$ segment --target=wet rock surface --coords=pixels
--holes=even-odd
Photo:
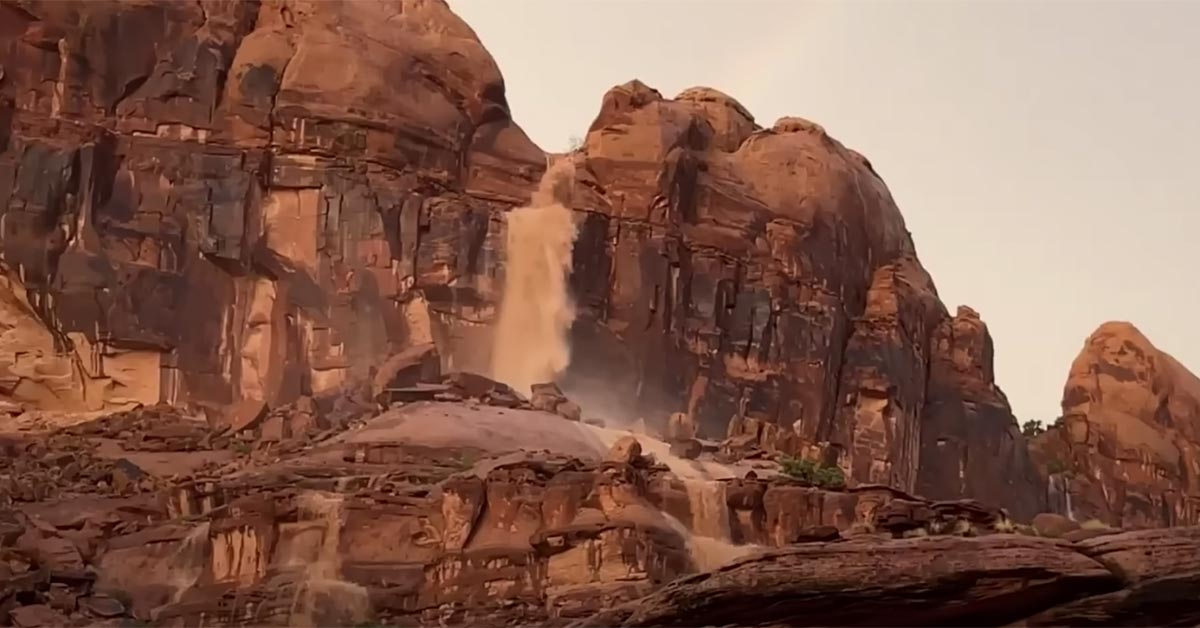
[[[1159,618],[1169,611],[1187,619],[1199,610],[1185,585],[1200,559],[1200,539],[1193,528],[1109,534],[1076,542],[1016,534],[1006,511],[969,500],[933,502],[884,486],[822,488],[767,470],[707,479],[686,473],[714,465],[712,452],[691,460],[655,457],[668,443],[566,420],[552,413],[464,402],[417,402],[292,444],[268,438],[238,440],[230,430],[161,406],[134,410],[34,437],[14,434],[5,441],[12,460],[65,458],[86,450],[122,459],[88,464],[74,482],[60,477],[54,493],[7,500],[0,509],[0,607],[13,625],[87,625],[136,621],[159,625],[568,625],[687,625],[683,609],[710,603],[690,600],[699,581],[723,623],[793,625],[803,616],[820,625],[853,625],[871,621],[999,624],[1024,618],[1040,626],[1062,617],[1131,622],[1143,603]],[[430,426],[452,420],[476,434],[498,420],[521,442],[525,431],[547,435],[542,449],[516,447],[483,434],[473,447],[449,432],[449,448]],[[786,596],[790,617],[762,615],[771,596]],[[16,465],[5,476],[22,483],[44,471]],[[767,586],[738,589],[743,572]],[[1009,605],[1021,581],[1029,597]],[[301,416],[312,409],[300,402],[286,411]],[[702,581],[688,576],[718,567]],[[984,609],[1005,610],[984,622]],[[589,446],[564,454],[574,441]],[[123,475],[138,481],[120,489]]]

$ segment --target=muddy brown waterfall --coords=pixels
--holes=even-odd
[[[566,205],[574,175],[574,163],[569,157],[562,157],[552,164],[543,177],[528,206],[515,209],[507,214],[505,282],[494,343],[492,362],[493,377],[510,385],[523,394],[529,394],[532,384],[551,381],[569,365],[570,349],[567,335],[576,311],[566,283],[571,269],[573,247],[577,232],[572,213]]]

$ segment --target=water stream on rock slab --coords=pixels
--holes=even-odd
[[[732,542],[731,515],[726,495],[727,484],[720,480],[743,476],[751,468],[710,461],[685,459],[671,453],[669,444],[644,434],[632,434],[627,431],[589,426],[584,426],[591,430],[608,448],[621,437],[633,435],[642,446],[643,453],[666,465],[674,476],[683,482],[688,498],[691,520],[688,526],[666,512],[662,513],[671,526],[684,540],[697,569],[701,571],[709,571],[761,549],[759,545],[739,545]],[[769,473],[765,469],[759,473]]]
[[[1070,519],[1074,520],[1069,478],[1060,473],[1050,475],[1048,479],[1048,499],[1052,512],[1060,512]]]
[[[210,526],[208,522],[203,522],[190,531],[170,558],[169,578],[170,585],[176,590],[172,597],[173,602],[179,602],[187,591],[193,587],[210,567],[210,560],[209,553],[211,548],[209,538]]]
[[[670,525],[683,539],[695,566],[700,571],[710,571],[754,552],[761,548],[755,545],[737,545],[732,543],[729,522],[728,507],[725,500],[725,491],[723,482],[691,480],[685,480],[693,522],[690,528],[668,513],[662,513]]]
[[[344,513],[342,496],[309,491],[298,498],[299,521],[316,523],[320,529],[320,542],[315,560],[309,561],[305,567],[303,581],[297,584],[292,604],[290,622],[294,626],[356,625],[370,618],[371,612],[368,594],[364,587],[341,580],[341,554],[339,546]]]
[[[563,158],[548,168],[528,206],[515,209],[507,213],[507,236],[504,286],[495,333],[492,360],[492,377],[508,384],[520,393],[528,395],[533,384],[552,381],[569,365],[570,351],[567,334],[575,316],[575,308],[568,289],[567,280],[572,267],[572,251],[577,232],[572,211],[564,204],[574,177],[574,163],[568,158]]]
[[[725,486],[724,482],[712,481],[684,480],[692,516],[692,531],[697,535],[720,540],[730,540],[731,536]]]
[[[1064,489],[1063,490],[1065,496],[1066,510],[1067,517],[1072,520],[1075,520],[1072,504],[1072,498],[1070,488],[1070,479],[1064,475],[1063,480]]]
[[[652,456],[657,462],[665,464],[673,474],[682,480],[718,480],[744,476],[746,472],[753,469],[761,475],[772,475],[774,471],[766,469],[758,469],[743,463],[726,464],[712,460],[700,460],[686,459],[671,453],[670,444],[648,435],[629,431],[583,424],[580,428],[596,438],[602,447],[597,453],[602,455],[616,442],[623,437],[632,436],[641,444],[643,453]]]

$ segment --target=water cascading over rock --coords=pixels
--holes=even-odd
[[[494,377],[527,395],[532,385],[553,380],[570,363],[570,349],[567,334],[575,316],[575,309],[567,284],[572,262],[572,251],[577,232],[572,213],[564,203],[574,176],[574,162],[569,158],[562,158],[546,171],[529,205],[515,209],[507,214],[505,283],[495,335],[492,370]]]
[[[293,593],[291,624],[303,626],[338,625],[357,625],[370,616],[370,604],[366,590],[362,586],[342,580],[341,568],[342,558],[339,548],[343,518],[343,498],[339,495],[314,492],[303,494],[298,503],[300,521],[310,525],[319,536],[319,544],[307,551],[316,550],[316,560],[307,560],[303,571],[304,577]]]

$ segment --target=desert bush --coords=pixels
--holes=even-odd
[[[840,468],[833,466],[823,466],[811,460],[794,458],[789,457],[782,460],[782,472],[786,475],[809,484],[825,488],[841,488],[845,486],[845,477]]]
[[[1021,425],[1021,431],[1026,438],[1033,438],[1044,433],[1046,429],[1042,422],[1038,420],[1029,420]]]

